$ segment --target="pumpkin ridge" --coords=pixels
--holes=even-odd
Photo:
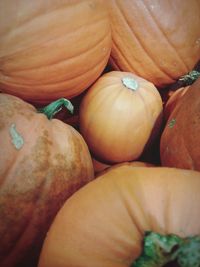
[[[37,69],[38,70],[43,69],[43,67],[49,67],[61,64],[64,64],[62,63],[68,60],[75,59],[76,59],[86,53],[92,53],[90,52],[97,48],[98,45],[102,43],[107,39],[109,32],[110,31],[107,31],[101,39],[96,41],[91,48],[87,48],[83,51],[81,51],[78,55],[77,53],[75,54],[77,55],[66,58],[61,59],[63,60],[55,61],[54,63],[50,62],[52,63],[43,64],[43,66],[41,63],[39,67],[37,64],[37,66],[30,68],[25,67],[25,70],[22,69],[22,71],[20,70],[15,71],[15,67],[14,69],[9,71],[11,73],[19,73],[24,71],[26,72]],[[13,57],[14,54],[14,57],[16,53],[17,57],[20,57],[20,53],[22,52],[23,53],[30,50],[29,46],[28,48],[24,49],[24,50],[17,52],[14,53],[9,55],[9,56]],[[0,62],[2,66],[3,64],[4,59],[3,61],[0,57]],[[61,36],[57,38],[63,38],[62,34]],[[46,41],[47,44],[50,41]],[[17,68],[18,69],[19,69],[18,65]],[[24,67],[25,66],[21,67],[24,68]],[[3,72],[2,69],[1,72]],[[43,44],[45,44],[44,42]],[[37,48],[37,45],[36,46]],[[5,70],[4,71],[5,73]]]
[[[46,87],[46,85],[48,90],[50,93],[50,87],[54,87],[52,88],[53,92],[55,90],[54,85],[60,84],[65,82],[68,83],[70,81],[74,81],[72,80],[77,79],[77,76],[75,74],[74,77],[72,77],[66,81],[66,78],[62,80],[60,80],[56,82],[44,83],[44,82],[41,84],[41,80],[39,80],[40,83],[36,83],[36,81],[34,81],[34,85],[39,85]],[[100,58],[99,62],[95,62],[95,65],[90,67],[87,71],[83,71],[85,72],[79,74],[79,77],[85,76],[88,72],[92,70],[92,71],[97,68],[99,68],[99,67],[98,63],[101,63],[102,63],[104,66],[102,58],[101,60]],[[22,78],[23,83],[22,85],[20,81],[17,84],[16,79],[16,77],[14,76],[9,76],[12,78],[13,77],[15,77],[15,82],[12,82],[10,79],[8,85],[10,84],[15,85],[20,85],[23,89],[23,84],[27,85],[29,85],[29,83],[25,83],[25,81],[28,79],[23,80]],[[63,91],[66,91],[66,88],[64,88]],[[6,84],[8,83],[4,81],[4,84]],[[10,77],[6,75],[5,75],[2,75],[8,77]],[[68,91],[70,91],[70,88],[68,88]],[[25,92],[22,93],[25,94]],[[39,68],[34,68],[37,69]],[[30,69],[33,70],[35,69]],[[20,76],[19,78],[21,78]],[[1,81],[0,83],[1,85]],[[72,89],[73,91],[73,88]],[[60,91],[61,93],[61,90]]]
[[[150,54],[146,49],[142,42],[142,38],[139,37],[130,26],[130,25],[127,20],[126,17],[121,9],[118,7],[118,11],[119,10],[121,14],[121,16],[126,23],[129,29],[132,33],[133,37],[136,37],[133,39],[137,39],[138,43],[138,45],[142,48],[145,53],[146,57],[152,62],[150,63],[153,63],[155,69],[159,70],[164,75],[168,78],[170,78],[170,80],[174,81],[174,80],[168,72],[159,65],[159,68],[158,66],[154,60],[155,58],[154,56],[150,56]],[[117,2],[116,0],[115,2],[117,6],[118,6]],[[132,66],[131,67],[132,69]]]
[[[124,56],[124,54],[120,48],[117,44],[115,40],[116,39],[112,39],[112,46],[115,47],[116,51],[117,49],[123,57],[123,61],[127,62],[126,63],[127,66],[128,64],[129,68],[133,68],[131,69],[133,70],[135,74],[140,75],[139,71],[137,71],[139,70],[132,67],[130,62],[129,62],[128,58]],[[119,71],[121,69],[116,62],[117,60],[118,59],[114,60],[114,65],[116,65]],[[110,55],[111,59],[115,58],[111,55],[113,54]]]
[[[42,16],[47,15],[46,13],[44,14],[42,9],[40,10],[37,9],[37,12],[35,12],[31,13],[31,17],[29,13],[27,17],[28,18],[26,18],[22,21],[17,23],[19,24],[15,25],[19,28],[32,21],[36,19],[37,19]],[[60,10],[62,11],[65,6],[69,6],[69,4],[66,5],[65,2],[60,8],[60,6],[56,8],[50,10],[49,8],[48,10],[48,14],[53,13],[51,12],[56,12]],[[12,28],[11,31],[8,31],[6,28],[4,33],[3,31],[3,34],[9,34],[12,32]],[[81,3],[77,3],[75,2],[74,1],[73,6],[80,4]],[[1,36],[2,38],[2,33]],[[60,3],[62,3],[61,1]]]
[[[140,235],[142,236],[144,232],[144,230],[142,226],[140,226],[140,224],[136,218],[135,215],[136,214],[132,212],[130,207],[129,206],[128,202],[126,200],[126,194],[123,193],[123,190],[119,190],[120,196],[120,194],[124,196],[121,198],[123,201],[124,205],[126,208],[129,215],[137,230]],[[140,209],[140,214],[143,214],[144,218],[146,218],[145,215],[146,214],[144,210],[141,206],[141,204],[136,200],[138,199],[134,197],[134,204],[135,202],[139,211]]]
[[[178,52],[179,50],[175,48],[173,44],[170,41],[168,37],[162,29],[157,21],[153,15],[151,11],[145,3],[144,5],[144,1],[146,0],[141,1],[141,3],[143,3],[145,8],[147,9],[152,19],[156,25],[157,29],[159,29],[160,33],[162,34],[164,38],[175,53],[175,54],[179,60],[180,64],[181,62],[185,69],[185,72],[187,72],[189,68],[186,63],[187,62],[184,62],[183,58],[181,58],[180,54]],[[176,78],[171,78],[174,79]]]
[[[82,30],[87,26],[88,27],[95,28],[98,23],[100,24],[101,23],[104,21],[106,21],[106,15],[105,17],[94,21],[94,24],[90,25],[83,25],[76,28],[78,29],[73,29],[73,31],[71,31],[67,32],[67,36],[72,35],[73,35],[75,31],[78,32]],[[64,31],[60,33],[61,34],[57,36],[42,42],[38,43],[36,43],[33,47],[32,45],[31,49],[34,49],[34,46],[37,48],[42,45],[43,47],[43,45],[51,43],[56,42],[60,39],[64,39],[63,33],[64,35],[65,33],[65,31]],[[0,56],[0,59],[6,57],[12,57],[16,55],[20,55],[21,51],[23,53],[30,50],[30,46],[25,49],[26,48],[21,47],[21,50],[13,51],[11,54],[10,50],[8,55],[8,53],[3,55],[3,57]],[[109,32],[110,34],[109,29],[107,34],[106,32],[105,36],[108,35]],[[56,41],[55,42],[55,37],[56,39]],[[66,37],[67,39],[69,38],[67,37]],[[104,39],[104,36],[103,37]]]

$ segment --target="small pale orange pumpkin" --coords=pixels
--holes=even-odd
[[[137,160],[144,150],[146,145],[151,143],[153,139],[158,133],[162,119],[162,99],[156,87],[151,83],[131,73],[117,71],[113,71],[105,74],[99,78],[84,96],[80,106],[79,123],[80,121],[80,130],[90,150],[98,160],[105,162],[116,163],[127,161]]]

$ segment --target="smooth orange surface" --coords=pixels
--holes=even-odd
[[[93,181],[82,188],[66,201],[56,217],[46,237],[40,258],[38,267],[129,267],[134,260],[138,257],[141,252],[144,231],[149,230],[165,234],[176,234],[183,237],[194,235],[200,235],[200,173],[194,171],[160,167],[134,167],[128,164],[107,171]]]

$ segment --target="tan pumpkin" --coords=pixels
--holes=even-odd
[[[0,91],[12,94],[32,102],[42,103],[51,101],[63,97],[71,98],[81,93],[97,79],[106,66],[110,54],[111,42],[111,35],[110,24],[106,6],[104,0],[87,0],[83,1],[79,0],[69,1],[50,0],[46,1],[32,1],[20,0],[14,3],[12,1],[2,0],[0,3],[0,62],[1,69],[0,74]]]
[[[33,106],[14,96],[0,93],[0,140],[1,144],[0,155],[0,241],[0,267],[11,267],[24,266],[31,267],[36,261],[45,235],[54,217],[66,199],[82,186],[94,178],[94,174],[92,162],[87,146],[81,135],[72,127],[56,119],[48,120],[45,114],[39,114]],[[23,266],[22,262],[27,262]]]
[[[128,164],[110,169],[90,183],[83,187],[67,200],[57,215],[46,237],[41,254],[38,267],[131,267],[154,266],[158,267],[165,266],[175,266],[173,265],[165,265],[169,260],[169,263],[179,247],[178,240],[198,235],[197,241],[188,253],[182,255],[182,264],[184,260],[185,265],[177,265],[190,267],[199,266],[200,228],[200,172],[172,168],[156,167],[133,167]],[[152,231],[155,233],[149,245],[150,255],[155,257],[149,260],[154,260],[151,264],[146,261],[148,257],[136,265],[135,261],[140,255],[143,249],[143,242],[146,231]],[[185,263],[188,259],[191,265]],[[159,234],[165,236],[160,238]],[[154,250],[152,245],[156,245]]]
[[[159,87],[163,87],[174,82],[181,76],[192,70],[200,58],[200,2],[195,0],[171,0],[167,1],[153,0],[149,1],[139,0],[108,0],[110,13],[112,32],[112,36],[113,42],[111,54],[111,63],[115,69],[125,71],[130,71],[152,82]]]
[[[181,98],[178,103],[175,107],[170,115],[163,132],[162,132],[160,144],[160,150],[161,162],[163,166],[175,167],[182,168],[200,170],[200,141],[199,137],[200,127],[200,77],[195,83],[194,82]]]
[[[144,150],[147,144],[151,144],[159,131],[162,119],[162,100],[160,94],[153,84],[131,73],[116,71],[112,71],[105,74],[98,79],[84,96],[80,106],[79,115],[80,131],[93,155],[99,160],[108,163],[116,163],[128,161],[137,160]]]

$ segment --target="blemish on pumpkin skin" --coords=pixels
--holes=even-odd
[[[24,144],[24,142],[23,138],[20,134],[16,129],[16,125],[14,123],[12,124],[11,125],[9,129],[9,132],[11,137],[11,141],[14,146],[17,150],[20,150]]]
[[[172,118],[168,124],[168,127],[171,128],[173,128],[176,123],[176,119],[174,117],[173,120]]]

